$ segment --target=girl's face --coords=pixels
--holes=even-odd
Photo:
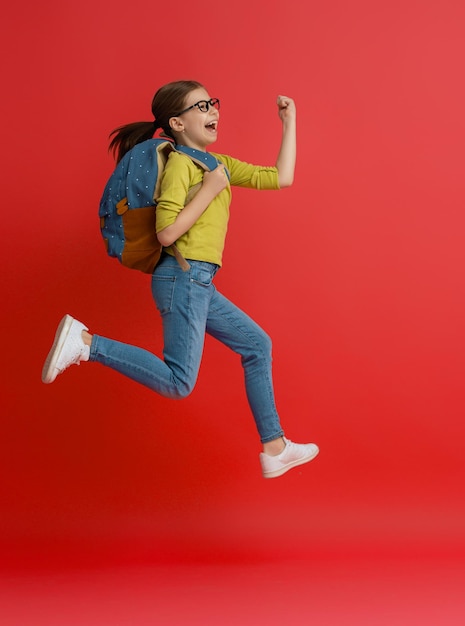
[[[219,112],[217,108],[216,100],[211,100],[210,96],[204,88],[197,88],[189,93],[185,101],[184,111],[179,115],[170,119],[170,125],[175,134],[177,143],[204,151],[208,146],[216,141],[218,128],[219,116]]]

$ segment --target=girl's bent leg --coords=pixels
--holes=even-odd
[[[141,348],[113,340],[94,334],[90,351],[90,360],[99,362],[113,369],[137,382],[166,397],[173,398],[181,398],[187,395],[186,386],[179,384],[169,367],[159,358],[148,351]]]
[[[164,396],[172,398],[182,398],[188,396],[195,386],[203,350],[206,321],[210,299],[214,289],[212,282],[217,266],[207,263],[192,261],[190,271],[183,271],[173,257],[165,256],[157,267],[152,277],[152,291],[155,302],[162,318],[164,343],[162,359],[143,349],[94,335],[90,356],[91,360],[99,361]]]

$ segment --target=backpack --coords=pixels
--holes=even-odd
[[[162,247],[157,238],[155,227],[156,196],[159,196],[161,176],[171,151],[176,151],[185,154],[208,172],[218,167],[218,160],[211,154],[180,145],[176,145],[171,141],[155,137],[137,144],[125,154],[111,175],[105,187],[99,206],[100,228],[108,255],[118,259],[123,266],[152,274],[161,256]],[[189,265],[173,243],[172,251],[183,269],[189,269]],[[190,201],[200,185],[193,187],[186,201]]]

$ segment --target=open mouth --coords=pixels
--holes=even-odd
[[[218,123],[217,121],[213,121],[208,124],[205,125],[206,129],[212,132],[216,132],[217,130]]]

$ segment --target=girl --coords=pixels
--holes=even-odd
[[[85,326],[67,314],[61,321],[43,368],[42,381],[49,384],[69,366],[84,361],[97,361],[110,367],[166,397],[183,399],[193,390],[199,370],[206,332],[219,340],[241,356],[247,396],[263,448],[260,457],[263,476],[269,478],[280,476],[290,469],[314,459],[319,450],[315,444],[296,444],[285,438],[275,405],[272,378],[271,340],[255,322],[217,291],[213,283],[214,276],[221,266],[231,198],[231,185],[260,189],[278,189],[293,184],[296,153],[296,110],[292,98],[278,96],[278,113],[282,122],[282,140],[275,167],[254,166],[225,155],[213,153],[220,165],[214,170],[207,173],[184,154],[172,151],[163,173],[156,215],[156,232],[165,252],[152,275],[152,293],[163,322],[164,349],[163,360],[143,349],[89,333]],[[151,137],[158,128],[177,143],[203,152],[216,141],[219,121],[219,100],[211,97],[203,86],[195,81],[176,81],[159,88],[152,102],[153,121],[128,124],[113,131],[110,146],[119,161],[132,146]],[[190,266],[186,272],[179,265],[170,246],[174,243]],[[187,200],[188,191],[196,185],[200,187],[193,199]]]

